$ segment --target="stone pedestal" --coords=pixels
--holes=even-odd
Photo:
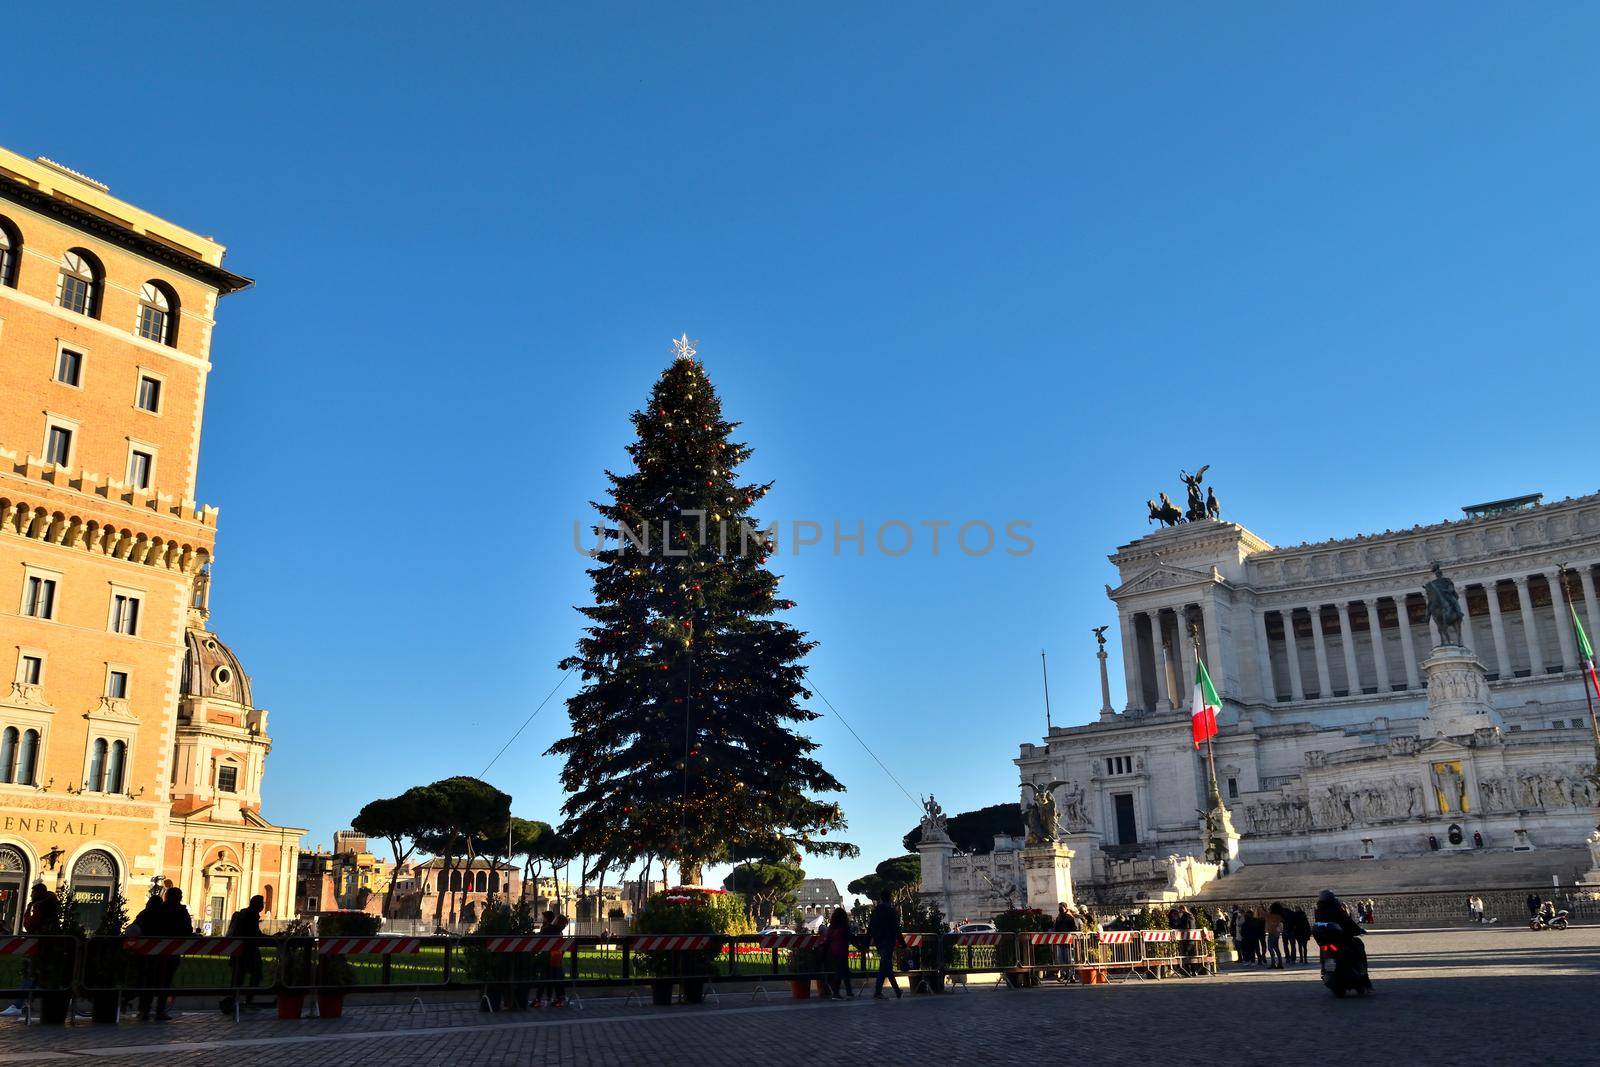
[[[1428,695],[1428,728],[1437,735],[1456,736],[1471,734],[1479,730],[1492,730],[1501,724],[1491,705],[1485,669],[1471,649],[1458,645],[1441,645],[1434,648],[1421,665],[1425,673]]]
[[[955,848],[948,836],[942,833],[926,833],[918,845],[921,863],[920,872],[920,893],[923,898],[938,907],[944,917],[949,920],[951,914],[950,883],[950,860]]]
[[[1025,848],[1021,855],[1025,874],[1027,906],[1054,917],[1059,904],[1064,903],[1069,907],[1075,907],[1071,867],[1074,852],[1064,844],[1058,843]]]

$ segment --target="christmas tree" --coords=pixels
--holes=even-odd
[[[560,665],[581,670],[584,687],[567,702],[573,732],[549,750],[566,758],[562,781],[569,794],[562,831],[588,855],[620,862],[651,854],[677,861],[684,883],[698,884],[703,864],[725,858],[730,851],[853,855],[854,847],[829,836],[846,825],[840,807],[813,797],[844,789],[812,755],[817,745],[791,728],[817,717],[799,703],[808,697],[801,660],[815,642],[775,616],[795,604],[778,596],[778,579],[767,566],[775,544],[749,514],[771,485],[741,483],[735,474],[753,450],[729,437],[738,424],[724,420],[716,393],[686,336],[673,344],[678,356],[659,378],[645,407],[632,415],[637,439],[627,447],[636,468],[628,474],[607,472],[611,501],[593,504],[601,516],[591,575],[595,605],[580,609],[590,620],[575,654]]]

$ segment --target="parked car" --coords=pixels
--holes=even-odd
[[[956,932],[961,933],[993,933],[998,932],[997,927],[992,923],[984,922],[965,923],[958,927]]]

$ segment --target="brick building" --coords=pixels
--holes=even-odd
[[[194,501],[204,400],[217,299],[251,284],[222,266],[223,246],[112,197],[104,185],[46,160],[30,160],[0,148],[0,516],[0,653],[10,658],[14,679],[0,696],[0,930],[15,930],[27,886],[40,879],[53,888],[71,884],[90,921],[116,884],[136,906],[153,880],[183,887],[199,920],[226,915],[256,892],[268,896],[273,916],[289,914],[300,829],[275,826],[261,815],[260,786],[269,742],[265,712],[253,705],[250,682],[236,656],[208,629],[210,577],[218,510]]]

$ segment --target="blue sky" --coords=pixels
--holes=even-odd
[[[434,4],[100,7],[86,20],[31,6],[7,11],[9,98],[0,143],[95,174],[126,199],[226,242],[230,266],[260,282],[222,305],[203,445],[201,498],[222,508],[213,623],[240,653],[273,717],[267,812],[324,845],[365,800],[453,773],[478,773],[557,680],[589,590],[570,532],[629,438],[628,418],[669,358],[667,339],[687,330],[755,454],[748,473],[777,482],[763,516],[823,521],[1030,520],[1037,548],[1027,558],[811,553],[778,559],[797,622],[821,642],[810,661],[815,682],[912,792],[933,790],[951,812],[1015,797],[1015,746],[1043,732],[1038,650],[1048,648],[1057,722],[1088,721],[1100,703],[1089,627],[1111,622],[1106,553],[1147,530],[1142,501],[1207,462],[1227,516],[1280,544],[1448,519],[1462,504],[1534,490],[1555,497],[1595,491],[1594,418],[1583,397],[1596,339],[1598,11],[1586,5],[1146,5],[1136,10],[1066,5],[459,5],[444,22]],[[838,777],[861,861],[810,865],[842,882],[892,853],[918,813],[833,717],[812,730]],[[567,724],[553,701],[488,775],[528,818],[556,816],[558,766],[540,754]]]

